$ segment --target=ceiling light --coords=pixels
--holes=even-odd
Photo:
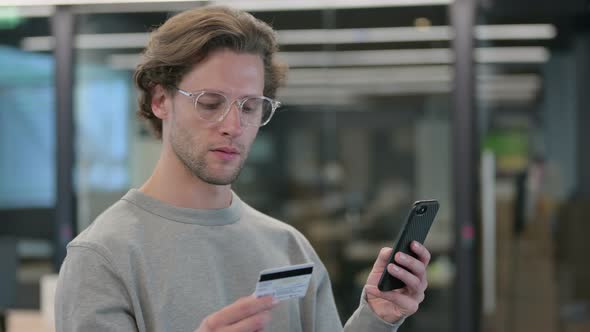
[[[305,44],[335,44],[358,43],[403,42],[438,41],[449,41],[453,39],[453,30],[448,26],[424,26],[422,27],[394,27],[347,29],[309,29],[287,30],[278,30],[279,41],[282,45]],[[485,25],[477,26],[475,30],[475,38],[481,40],[524,40],[551,39],[556,37],[556,27],[551,24],[516,24],[514,25]]]
[[[309,44],[335,44],[358,43],[400,42],[429,41],[447,41],[452,38],[451,31],[447,26],[436,26],[425,29],[421,29],[414,27],[396,27],[374,28],[346,29],[317,29],[295,30],[277,30],[279,41],[281,45]]]
[[[323,1],[311,0],[289,1],[265,0],[220,0],[216,1],[208,1],[212,3],[228,5],[236,8],[255,11],[292,10],[325,9],[350,8],[389,7],[408,6],[420,6],[449,5],[453,0],[366,0],[362,1],[346,0],[327,0]],[[1,5],[10,6],[26,6],[49,5],[75,5],[98,4],[140,3],[159,2],[196,2],[193,0],[4,0]]]
[[[109,49],[132,48],[144,48],[147,44],[149,37],[149,33],[118,33],[114,34],[87,34],[77,35],[75,38],[75,48],[82,49]],[[31,51],[48,51],[53,49],[54,38],[50,36],[43,36],[39,37],[24,37],[21,43],[21,48]]]
[[[63,5],[81,5],[96,4],[107,5],[123,3],[139,3],[162,2],[196,2],[193,0],[3,0],[1,4],[3,6],[40,6]]]
[[[321,69],[295,68],[289,71],[287,82],[288,86],[298,86],[321,85],[340,86],[366,84],[390,84],[402,82],[447,82],[451,80],[452,70],[450,66],[445,65],[443,66],[422,66],[366,68],[329,68]]]
[[[475,38],[481,40],[506,40],[553,39],[557,34],[555,26],[551,24],[514,24],[512,25],[494,25],[476,26],[475,31]]]
[[[325,68],[334,67],[361,66],[413,65],[445,65],[454,63],[452,51],[446,47],[439,49],[413,49],[391,50],[351,51],[341,51],[293,52],[279,52],[279,58],[286,62],[291,68],[312,67],[321,67]],[[482,64],[497,63],[542,63],[547,61],[549,57],[549,51],[543,47],[490,47],[475,49],[475,61]],[[140,62],[140,54],[114,54],[109,56],[108,63],[116,69],[133,69]]]
[[[452,50],[447,48],[413,49],[356,51],[327,51],[305,52],[280,52],[278,56],[282,58],[292,67],[326,67],[359,66],[402,65],[431,64],[450,64],[454,62]],[[479,63],[542,63],[547,61],[549,57],[549,51],[543,47],[485,47],[475,49],[475,61]]]
[[[5,17],[8,15],[12,15],[23,18],[26,17],[47,17],[52,16],[55,10],[54,6],[36,6],[14,7],[10,7],[2,5],[0,8],[0,18]]]
[[[328,51],[306,52],[280,52],[279,57],[283,59],[292,67],[316,67],[349,66],[391,65],[431,64],[446,64],[452,62],[452,53],[450,49],[402,49],[400,50],[382,50],[360,51]]]
[[[479,63],[543,63],[547,61],[550,55],[548,50],[544,47],[491,47],[487,48],[477,48],[475,54],[475,61]]]
[[[373,43],[390,42],[450,41],[453,37],[451,29],[447,26],[432,26],[424,29],[413,27],[396,27],[349,29],[316,29],[294,30],[278,30],[279,41],[281,45],[319,44]],[[475,34],[479,39],[486,40],[490,39],[507,40],[513,39],[517,40],[528,39],[550,39],[556,36],[556,28],[550,24],[524,25],[497,25],[477,26]],[[149,38],[149,33],[114,33],[112,34],[84,34],[76,36],[76,47],[91,49],[128,48],[144,48]],[[48,36],[24,37],[20,45],[23,49],[31,51],[50,51],[52,47],[52,37]],[[28,15],[36,15],[34,11],[30,11]],[[44,7],[46,11],[54,7]]]
[[[297,10],[312,10],[335,9],[360,8],[389,7],[416,6],[424,6],[447,5],[451,4],[454,0],[366,0],[362,1],[354,0],[326,0],[322,1],[314,0],[285,1],[269,0],[217,0],[212,3],[228,5],[237,8],[250,11],[274,11]]]

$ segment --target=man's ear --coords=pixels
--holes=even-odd
[[[162,86],[158,84],[154,87],[152,92],[151,107],[154,114],[155,115],[162,120],[167,118],[171,108],[172,101],[170,96],[167,92]]]

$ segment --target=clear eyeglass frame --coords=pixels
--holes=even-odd
[[[240,120],[242,125],[257,127],[261,127],[269,123],[276,110],[281,106],[281,102],[265,96],[252,96],[235,99],[230,103],[230,99],[224,94],[218,91],[210,90],[202,90],[191,92],[175,87],[178,92],[185,96],[193,99],[193,107],[201,119],[211,123],[217,123],[223,121],[230,111],[233,104],[237,102],[237,106],[240,113]],[[223,97],[227,105],[223,111],[212,119],[204,118],[198,108],[198,101],[200,97],[207,94],[214,94]],[[260,123],[254,123],[248,122],[244,115],[244,106],[248,101],[253,99],[258,100],[262,100],[270,103],[271,107],[270,113],[268,114],[266,119],[262,119]]]

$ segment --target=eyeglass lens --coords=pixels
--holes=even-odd
[[[195,101],[195,109],[204,120],[212,121],[216,121],[220,119],[224,116],[226,111],[229,111],[230,101],[222,94],[210,92],[205,92],[197,97]],[[271,101],[260,97],[252,97],[239,102],[241,119],[244,124],[260,126],[266,122],[271,115],[273,106]]]

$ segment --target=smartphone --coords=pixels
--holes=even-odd
[[[397,238],[394,244],[392,253],[384,270],[378,284],[379,291],[388,291],[405,287],[403,282],[390,274],[387,270],[388,263],[393,263],[397,265],[394,261],[395,254],[400,251],[404,253],[417,258],[417,255],[409,248],[413,240],[423,244],[425,240],[439,208],[439,204],[437,200],[423,200],[415,202],[410,210],[402,229],[399,233]]]

